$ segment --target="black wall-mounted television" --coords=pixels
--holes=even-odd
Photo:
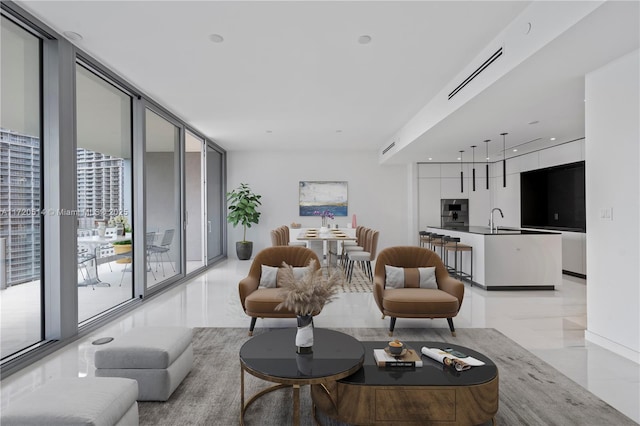
[[[530,171],[521,173],[521,227],[527,227],[582,232],[586,232],[585,183],[585,161]]]

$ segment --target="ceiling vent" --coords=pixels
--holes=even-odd
[[[392,142],[390,145],[385,148],[382,152],[383,156],[385,154],[391,149],[395,146],[395,142]]]
[[[448,98],[450,100],[460,91],[482,72],[490,65],[502,55],[502,47],[492,55],[480,66],[474,71],[461,83],[452,91],[449,93]]]

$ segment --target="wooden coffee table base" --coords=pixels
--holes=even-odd
[[[498,410],[498,375],[494,379],[482,384],[470,386],[379,386],[359,385],[337,382],[321,385],[312,385],[311,390],[312,399],[316,407],[332,418],[347,423],[373,425],[388,425],[396,422],[404,425],[423,425],[427,422],[431,425],[478,425],[493,419]]]

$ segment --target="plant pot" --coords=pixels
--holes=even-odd
[[[130,244],[125,244],[123,245],[113,245],[114,253],[116,254],[120,254],[131,253],[132,249],[132,245]],[[121,258],[116,260],[116,263],[122,264],[126,264],[131,263],[131,258],[127,257],[128,258]]]
[[[238,241],[240,242],[236,242],[236,253],[239,260],[246,260],[250,259],[252,254],[253,244],[251,241]]]

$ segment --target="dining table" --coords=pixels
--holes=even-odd
[[[99,276],[98,269],[99,250],[102,246],[109,245],[119,241],[130,240],[132,237],[122,236],[85,236],[77,238],[78,245],[84,245],[92,248],[94,252],[95,277],[89,277],[83,281],[80,285],[85,286],[94,286],[99,285],[106,286],[110,286],[110,283],[102,281]]]
[[[355,229],[351,228],[328,228],[325,230],[322,228],[304,228],[298,234],[296,239],[300,241],[306,241],[309,248],[313,250],[318,256],[320,260],[324,259],[326,253],[327,267],[337,266],[337,260],[342,252],[343,243],[346,241],[356,241]]]

